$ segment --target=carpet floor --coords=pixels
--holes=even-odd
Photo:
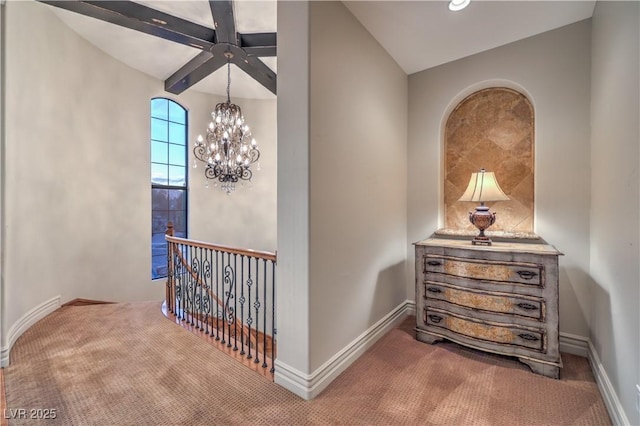
[[[305,401],[242,365],[193,334],[162,316],[159,302],[68,307],[58,310],[37,323],[21,336],[11,352],[11,365],[4,370],[8,410],[56,409],[54,420],[9,419],[9,425],[33,424],[94,425],[221,425],[234,424],[308,425],[607,425],[611,423],[586,359],[563,353],[564,367],[559,381],[532,374],[526,366],[510,358],[483,353],[450,343],[426,344],[416,341],[412,330],[414,318],[410,318],[384,336],[314,400]]]

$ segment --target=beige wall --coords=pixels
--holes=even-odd
[[[4,159],[6,231],[3,236],[5,248],[3,314],[4,333],[32,308],[58,295],[63,303],[74,298],[123,301],[163,299],[163,280],[152,282],[150,278],[150,237],[151,221],[149,123],[149,100],[157,96],[167,96],[161,82],[123,65],[85,41],[59,21],[47,5],[34,2],[9,2],[6,6],[7,29],[6,74],[6,155]],[[241,188],[229,197],[214,187],[204,190],[202,168],[191,169],[190,232],[194,238],[267,250],[275,250],[276,154],[275,101],[239,101],[262,149],[261,171],[254,174],[253,189]],[[189,90],[184,96],[170,96],[189,110],[191,127],[189,141],[206,128],[211,110],[219,99]],[[237,214],[248,205],[253,209],[250,213]]]
[[[277,293],[278,337],[278,356],[276,362],[275,381],[299,394],[306,384],[289,377],[303,377],[310,372],[309,299],[309,101],[309,6],[308,2],[280,1],[278,5],[278,114],[278,188],[277,211],[279,227],[277,231],[278,259]]]
[[[560,331],[583,336],[588,335],[586,318],[589,310],[588,280],[589,262],[589,213],[590,193],[589,106],[590,24],[587,20],[497,48],[409,76],[408,199],[408,241],[414,242],[426,237],[443,224],[441,209],[442,203],[442,155],[444,124],[449,113],[465,96],[481,88],[495,86],[511,87],[523,93],[532,101],[535,112],[535,218],[534,231],[565,254],[560,261]],[[407,294],[413,294],[414,278],[412,273],[407,284]]]
[[[311,369],[315,370],[406,299],[404,284],[406,280],[406,148],[407,77],[395,62],[361,25],[341,2],[311,2],[310,28],[310,193],[309,281]]]
[[[590,287],[593,303],[590,318],[590,338],[627,415],[630,424],[640,424],[640,418],[635,408],[635,384],[640,382],[640,319],[639,315],[640,297],[639,245],[640,241],[639,223],[640,191],[639,181],[640,131],[638,122],[640,115],[640,75],[639,71],[640,27],[639,2],[597,2],[593,18],[592,38],[591,87],[591,171],[591,274],[593,281]]]

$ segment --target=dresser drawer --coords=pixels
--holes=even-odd
[[[461,277],[478,280],[500,282],[513,283],[538,287],[544,287],[544,267],[538,264],[521,262],[506,262],[477,259],[460,258],[449,256],[426,254],[423,259],[424,265],[423,271],[427,274],[431,273],[442,274],[457,277]]]
[[[507,293],[470,289],[428,280],[424,282],[424,296],[428,304],[430,300],[442,301],[455,307],[480,311],[502,314],[515,315],[540,321],[544,321],[545,317],[545,304],[544,299],[536,297],[515,295]]]
[[[531,327],[527,327],[480,320],[436,309],[426,306],[423,313],[423,321],[428,330],[432,329],[439,330],[445,337],[449,337],[455,340],[457,336],[475,341],[490,342],[497,346],[508,347],[518,347],[543,353],[546,353],[546,341],[545,330]]]

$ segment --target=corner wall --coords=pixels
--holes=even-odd
[[[639,173],[640,155],[640,131],[639,127],[640,107],[640,28],[640,5],[636,2],[619,2],[599,1],[596,6],[592,21],[591,102],[591,218],[590,229],[591,269],[592,282],[590,289],[593,305],[590,315],[590,339],[615,392],[618,397],[630,424],[640,424],[640,418],[635,407],[635,384],[640,382],[640,273],[639,269],[640,249],[640,177]]]
[[[310,255],[310,299],[311,370],[317,369],[406,300],[406,158],[407,76],[341,2],[315,2],[310,3]]]
[[[535,216],[534,231],[565,254],[560,260],[560,332],[588,336],[587,318],[590,308],[590,297],[588,293],[590,180],[589,117],[590,21],[586,20],[430,69],[409,76],[408,197],[408,243],[426,238],[443,224],[440,208],[442,204],[442,156],[444,121],[457,102],[473,91],[492,86],[503,86],[516,89],[527,95],[533,104],[535,112]],[[414,277],[411,272],[407,285],[407,294],[413,294]],[[413,272],[413,247],[409,246],[409,270]]]
[[[340,2],[299,2],[281,1],[278,5],[279,92],[278,105],[279,138],[278,259],[279,349],[286,348],[276,362],[275,381],[306,399],[312,399],[406,313],[408,305],[404,285],[406,278],[406,149],[407,77],[394,61]]]

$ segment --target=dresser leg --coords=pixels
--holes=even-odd
[[[444,340],[442,337],[436,336],[429,334],[428,334],[421,330],[416,330],[416,339],[419,341],[431,344]]]
[[[532,371],[537,374],[543,375],[555,379],[559,379],[560,367],[539,362],[524,358],[518,358],[521,362],[529,366]]]

